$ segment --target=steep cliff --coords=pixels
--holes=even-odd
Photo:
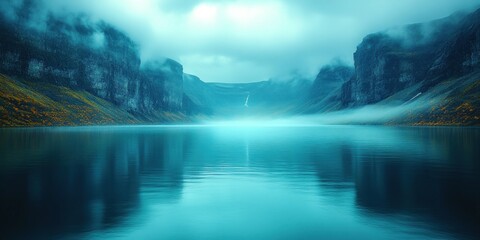
[[[355,77],[343,87],[342,96],[342,101],[345,106],[358,106],[378,102],[402,90],[420,82],[425,81],[424,91],[449,77],[456,75],[467,74],[475,69],[478,64],[478,50],[474,50],[478,47],[478,19],[479,10],[469,15],[455,14],[449,17],[427,23],[415,24],[404,27],[400,27],[382,32],[368,35],[357,48],[354,55],[355,67]]]
[[[312,100],[300,108],[302,113],[312,113],[354,109],[369,105],[387,110],[392,109],[396,112],[395,116],[388,117],[388,122],[394,124],[463,125],[473,125],[480,124],[479,76],[480,72],[480,9],[472,13],[468,14],[457,13],[445,18],[426,23],[414,24],[402,27],[398,27],[366,36],[358,46],[354,56],[354,64],[355,68],[351,78],[341,80],[338,76],[338,71],[327,67],[321,70],[312,88],[313,95]],[[338,82],[345,82],[339,87],[333,87],[329,81]],[[354,123],[371,123],[358,120]],[[376,119],[374,123],[379,123],[383,121]]]
[[[335,64],[331,65],[327,65],[321,68],[314,81],[311,89],[310,98],[316,99],[317,98],[322,98],[328,95],[334,91],[338,88],[344,83],[351,79],[354,74],[354,70],[352,67],[342,64]]]
[[[342,108],[341,101],[342,96],[340,95],[342,87],[344,84],[351,80],[354,75],[354,68],[343,64],[334,64],[330,65],[327,65],[321,68],[314,81],[307,100],[300,108],[299,112],[304,113],[312,113],[338,110]]]
[[[77,90],[84,90],[98,97],[106,100],[138,117],[155,121],[155,116],[164,111],[177,112],[182,112],[183,90],[183,69],[181,65],[173,60],[167,59],[142,63],[139,57],[138,49],[135,43],[123,33],[103,22],[95,23],[83,16],[69,16],[60,18],[49,14],[43,22],[32,25],[28,15],[23,14],[19,9],[13,16],[0,14],[0,72],[14,78],[35,82],[48,83]]]
[[[445,79],[463,76],[480,70],[480,8],[478,10],[467,16],[460,22],[450,38],[438,49],[433,62],[428,72],[424,89],[427,89],[440,82]]]
[[[182,111],[183,87],[183,67],[178,63],[170,59],[167,59],[163,61],[148,62],[141,66],[139,80],[138,97],[134,97],[133,99],[138,99],[142,102],[136,104],[141,107],[143,112],[147,112],[147,113],[161,109],[171,111]]]

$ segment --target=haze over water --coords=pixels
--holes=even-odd
[[[299,127],[277,126],[273,127],[209,126],[133,126],[128,127],[86,127],[18,129],[0,129],[0,216],[2,236],[8,239],[26,238],[47,239],[81,238],[112,239],[407,239],[480,239],[480,128],[383,127],[379,126],[317,126]]]

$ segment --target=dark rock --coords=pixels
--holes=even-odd
[[[83,16],[68,16],[64,18],[60,18],[50,15],[45,22],[44,27],[34,28],[29,25],[28,16],[19,12],[15,19],[10,19],[0,14],[0,72],[23,80],[49,83],[89,92],[137,115],[147,115],[160,111],[182,111],[183,89],[183,69],[180,64],[170,59],[141,63],[137,45],[122,32],[105,23],[93,23]]]
[[[342,105],[346,107],[358,106],[377,103],[402,90],[424,81],[430,81],[429,87],[455,73],[465,74],[473,68],[478,65],[478,40],[478,20],[473,19],[478,12],[466,16],[462,14],[455,14],[449,17],[427,23],[409,25],[369,35],[364,38],[354,54],[355,68],[355,76],[341,88]],[[467,30],[462,30],[468,24],[473,25]],[[434,81],[430,79],[438,79]]]
[[[426,90],[444,80],[454,77],[464,76],[480,69],[480,9],[465,17],[460,23],[453,33],[450,39],[448,39],[442,47],[437,50],[437,54],[428,72],[427,81],[423,89]]]
[[[314,80],[310,94],[310,98],[320,100],[326,97],[346,82],[351,79],[354,74],[354,70],[352,67],[340,64],[336,64],[334,65],[329,65],[322,67],[315,80]]]

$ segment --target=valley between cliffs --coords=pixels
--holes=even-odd
[[[393,28],[366,36],[353,55],[354,67],[339,63],[323,66],[314,80],[300,75],[285,76],[281,79],[272,78],[262,81],[247,83],[208,83],[193,75],[185,73],[181,64],[171,59],[162,57],[142,62],[137,44],[122,32],[105,22],[94,22],[84,16],[71,16],[67,20],[51,15],[41,28],[32,27],[28,18],[18,13],[14,19],[0,14],[0,127],[25,126],[140,124],[197,123],[220,120],[253,119],[309,118],[311,122],[321,124],[451,125],[480,125],[480,9],[470,13],[457,13],[443,19]],[[325,121],[330,116],[336,117]]]

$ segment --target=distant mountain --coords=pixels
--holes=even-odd
[[[350,80],[354,74],[354,68],[343,64],[324,65],[317,75],[308,94],[310,96],[299,106],[298,113],[312,113],[338,110],[342,108],[341,102],[342,96],[339,94],[343,84]]]
[[[243,117],[279,117],[287,115],[292,115],[296,110],[297,106],[308,98],[308,94],[311,88],[311,81],[301,77],[296,76],[286,79],[273,79],[266,81],[247,83],[206,83],[201,81],[198,77],[190,75],[184,75],[184,89],[185,93],[193,102],[198,107],[210,116],[210,118],[221,119],[225,119]]]

